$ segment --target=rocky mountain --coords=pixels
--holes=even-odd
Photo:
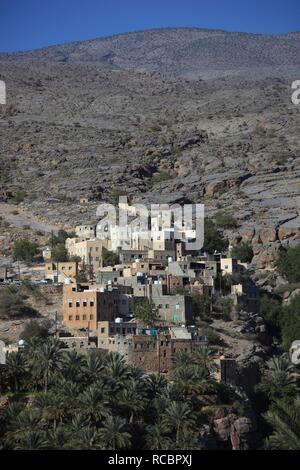
[[[233,243],[242,238],[253,242],[254,262],[258,267],[272,267],[282,246],[299,242],[300,150],[299,130],[300,108],[291,103],[291,83],[296,77],[290,67],[299,66],[300,48],[300,33],[276,37],[186,29],[142,32],[17,54],[1,55],[0,78],[7,84],[7,105],[0,108],[0,186],[13,193],[25,194],[24,205],[49,222],[71,224],[95,220],[97,201],[110,198],[112,192],[124,191],[134,199],[152,202],[204,201],[208,216],[223,208],[238,221],[238,229],[228,234]],[[179,75],[194,76],[195,70],[204,80],[189,80]],[[245,43],[254,51],[246,64]],[[78,203],[80,197],[89,197],[90,203],[85,207]],[[110,58],[102,59],[108,50],[114,51]],[[158,71],[140,71],[157,67]],[[246,65],[254,73],[248,75]]]
[[[152,72],[153,71],[184,77],[190,79],[201,79],[214,78],[232,75],[263,77],[281,74],[297,74],[300,64],[300,32],[283,35],[265,35],[190,28],[168,28],[134,32],[81,42],[70,43],[27,52],[21,52],[13,54],[0,54],[0,60],[7,61],[39,60],[61,62],[71,64],[92,64],[103,68]]]

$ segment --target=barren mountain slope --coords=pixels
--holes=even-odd
[[[67,63],[90,63],[102,68],[135,70],[144,71],[158,71],[163,73],[191,78],[213,78],[231,75],[249,75],[259,77],[273,76],[279,74],[297,74],[300,64],[300,33],[272,36],[244,33],[235,33],[219,30],[208,30],[193,28],[167,28],[142,31],[117,35],[110,37],[60,45],[32,51],[12,54],[0,54],[0,60],[32,60],[57,61]]]
[[[1,63],[0,68],[1,77],[8,84],[8,103],[2,110],[0,125],[1,184],[10,191],[24,190],[27,195],[25,202],[35,212],[53,221],[76,222],[94,219],[97,201],[107,198],[112,189],[121,189],[132,195],[150,202],[185,200],[204,201],[208,212],[213,213],[217,208],[224,207],[237,218],[241,226],[251,230],[253,226],[273,228],[266,236],[279,247],[277,227],[287,223],[287,229],[281,228],[282,242],[287,243],[290,231],[299,225],[298,198],[300,193],[299,142],[299,109],[290,102],[290,79],[280,78],[269,80],[230,78],[213,81],[189,81],[152,74],[105,70],[85,65],[28,62],[24,63]],[[78,205],[79,196],[87,196],[95,201],[88,209]]]

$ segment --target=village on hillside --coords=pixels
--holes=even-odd
[[[96,224],[84,224],[75,227],[72,234],[62,231],[49,237],[49,244],[43,247],[42,258],[36,263],[30,261],[28,270],[10,277],[8,268],[2,270],[2,285],[30,282],[49,294],[54,293],[59,307],[54,318],[55,335],[63,341],[66,348],[74,349],[85,354],[96,349],[105,353],[114,352],[120,353],[128,362],[149,372],[156,372],[168,375],[175,356],[179,351],[190,352],[209,343],[214,331],[204,322],[215,314],[224,320],[237,319],[241,313],[252,318],[255,323],[255,333],[265,333],[264,321],[259,322],[260,300],[260,290],[247,274],[247,264],[231,254],[232,246],[220,251],[220,241],[225,248],[226,244],[221,238],[216,240],[216,249],[211,245],[208,253],[201,249],[187,247],[195,235],[195,230],[182,230],[178,234],[174,224],[168,228],[158,227],[147,236],[135,229],[124,237],[124,230],[115,225],[104,239]],[[234,361],[224,356],[224,349],[220,346],[215,349],[215,360],[224,375],[231,369],[230,380],[234,380]],[[14,351],[24,347],[24,340],[5,345],[6,352]]]

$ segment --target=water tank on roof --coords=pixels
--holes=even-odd
[[[143,277],[143,274],[145,273],[141,272],[137,272],[136,275],[138,277]]]
[[[110,280],[108,280],[107,284],[110,285],[112,285],[112,281]]]
[[[72,283],[71,279],[68,277],[67,276],[64,280],[64,284],[68,285]]]
[[[105,292],[105,288],[102,287],[98,290],[102,293],[104,293]]]
[[[122,323],[123,322],[123,318],[119,317],[118,316],[115,320],[115,323]]]
[[[174,262],[173,261],[173,257],[169,256],[171,257],[168,257],[168,263]]]

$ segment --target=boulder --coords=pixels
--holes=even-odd
[[[260,240],[263,244],[276,241],[277,237],[277,233],[275,228],[273,227],[265,227],[260,230],[259,235]]]

